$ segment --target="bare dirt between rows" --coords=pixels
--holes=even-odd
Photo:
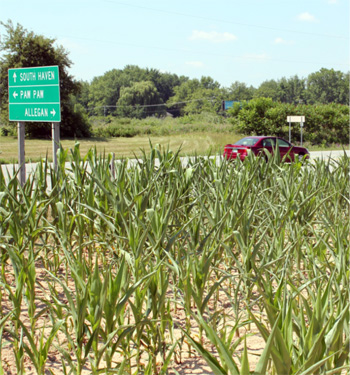
[[[191,375],[198,374],[205,375],[214,374],[206,362],[196,351],[192,346],[189,354],[189,348],[186,338],[182,344],[181,349],[177,347],[173,355],[172,360],[168,368],[168,375]],[[247,332],[246,328],[239,328],[239,335],[242,336],[248,333],[253,334],[247,336],[246,340],[249,358],[250,368],[253,371],[264,348],[265,342],[253,324],[251,324],[251,331]],[[1,364],[6,375],[13,375],[17,374],[15,359],[13,348],[12,337],[6,330],[9,326],[9,322],[6,323],[1,342]],[[37,312],[46,306],[41,300],[50,299],[49,292],[49,288],[45,288],[46,282],[46,273],[42,265],[38,262],[36,272],[37,272],[36,285],[36,304]],[[45,374],[63,375],[62,355],[52,344],[51,346],[45,368]],[[43,314],[36,323],[37,343],[43,327],[47,327],[44,333],[48,336],[52,323],[50,321],[48,314]],[[2,291],[1,308],[3,316],[14,308],[5,290],[1,287]],[[185,326],[185,316],[184,309],[180,307],[173,311],[173,319],[177,326]],[[28,316],[28,307],[23,297],[21,315],[21,320],[26,327],[30,328],[30,322]],[[25,354],[24,359],[26,374],[31,375],[37,374],[29,356]],[[15,289],[15,279],[10,265],[6,265],[6,276],[7,282]],[[195,340],[199,341],[198,327],[194,319],[191,319],[191,335]],[[59,331],[54,341],[55,346],[66,345],[66,339],[63,333]],[[203,346],[213,354],[217,356],[213,347],[203,334]],[[223,292],[219,302],[220,309],[224,308],[227,304],[227,300]],[[88,360],[81,374],[86,375],[91,374],[91,368]],[[241,357],[243,350],[243,342],[237,348],[237,358],[235,358],[236,363],[239,364],[238,357]],[[180,328],[174,328],[174,335],[176,339],[180,339],[182,334]],[[69,287],[74,291],[74,286],[71,279]],[[62,291],[59,292],[62,297],[62,302],[68,302],[64,300]],[[161,357],[159,360],[159,368],[162,364]],[[123,358],[115,358],[116,363]],[[37,285],[41,285],[40,289]],[[26,338],[23,339],[27,342]]]

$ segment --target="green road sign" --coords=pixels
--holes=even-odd
[[[40,67],[8,69],[9,100],[9,121],[26,122],[61,122],[60,100],[59,79],[59,73],[58,66],[48,66],[46,67]]]

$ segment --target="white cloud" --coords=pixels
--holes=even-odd
[[[299,14],[297,18],[299,19],[297,20],[308,22],[314,22],[316,21],[316,17],[308,12],[304,12],[304,13]]]
[[[227,32],[221,33],[215,31],[207,32],[203,31],[193,30],[192,35],[188,38],[191,40],[202,40],[209,41],[215,43],[219,43],[233,41],[237,39],[237,37],[233,34]]]
[[[328,0],[328,3],[331,4],[337,4],[338,2],[338,0]]]
[[[203,62],[199,61],[189,61],[185,63],[187,64],[186,65],[192,66],[193,67],[199,68],[204,66]]]
[[[274,43],[276,44],[289,45],[294,44],[294,42],[289,40],[286,40],[280,37],[276,37],[278,38],[275,38]]]

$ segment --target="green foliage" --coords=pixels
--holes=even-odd
[[[123,116],[141,118],[154,113],[161,113],[160,108],[154,107],[143,107],[146,103],[167,104],[162,108],[176,117],[204,113],[221,113],[222,100],[236,100],[240,102],[230,110],[231,121],[238,128],[249,125],[240,124],[238,113],[243,103],[252,100],[268,98],[275,102],[297,105],[319,103],[333,103],[348,104],[349,94],[347,89],[349,81],[349,75],[338,71],[323,69],[319,72],[310,75],[307,79],[296,76],[274,80],[265,81],[256,89],[241,82],[236,81],[228,88],[223,88],[210,77],[203,77],[199,79],[190,79],[169,74],[162,74],[156,70],[142,69],[136,66],[127,66],[122,70],[113,70],[100,77],[95,78],[89,87],[84,86],[85,93],[89,89],[89,103],[86,105],[86,94],[80,99],[85,108],[89,107],[89,114]],[[246,114],[248,123],[257,122],[257,128],[263,130],[273,129],[273,133],[281,135],[285,133],[283,116],[285,111],[280,108],[274,112],[279,112],[278,116],[271,112],[266,121],[261,118],[261,114]],[[295,108],[286,106],[286,114],[295,113]],[[122,105],[117,111],[116,104]],[[318,135],[309,138],[316,139]],[[338,97],[333,93],[339,93]],[[155,100],[149,100],[152,96]],[[316,97],[322,98],[316,101]],[[292,131],[297,133],[296,129]]]
[[[78,103],[83,106],[87,114],[88,112],[89,114],[89,102],[90,86],[89,82],[85,81],[79,81],[80,89],[75,98]]]
[[[8,125],[6,126],[1,126],[0,129],[0,135],[3,136],[15,136],[16,134],[15,135],[15,130],[12,126]]]
[[[306,102],[306,84],[305,79],[301,79],[296,75],[288,79],[284,77],[278,81],[278,85],[277,96],[279,102],[286,103],[297,104],[301,103]]]
[[[254,133],[258,135],[263,134],[268,134],[269,132],[268,123],[266,117],[267,111],[275,106],[275,104],[272,99],[268,98],[257,98],[259,99],[254,99],[244,104],[242,110],[238,111],[239,126],[238,130],[249,135]],[[235,108],[234,108],[228,112],[235,114],[236,112]]]
[[[203,113],[195,115],[195,114],[176,118],[166,117],[167,118],[148,117],[144,119],[111,117],[97,117],[90,119],[93,123],[92,131],[95,137],[133,137],[137,135],[147,135],[158,136],[176,134],[181,134],[195,132],[200,132],[223,133],[232,134],[234,130],[233,125],[223,117],[212,113]]]
[[[95,77],[92,81],[89,88],[89,99],[88,103],[89,113],[93,115],[100,115],[117,114],[116,105],[121,98],[122,90],[124,90],[124,94],[128,96],[132,93],[126,88],[131,88],[134,97],[136,87],[135,84],[145,82],[149,83],[145,86],[152,87],[153,94],[159,97],[160,101],[156,104],[153,100],[154,105],[164,103],[174,94],[174,88],[182,82],[188,79],[187,78],[168,73],[161,73],[157,70],[153,69],[143,69],[137,66],[132,65],[128,65],[123,69],[113,69],[107,72],[103,75],[99,77]],[[122,101],[130,102],[136,99],[125,97]],[[137,99],[135,104],[140,104]],[[136,112],[137,116],[140,113]]]
[[[253,93],[254,98],[259,98],[264,97],[273,99],[275,101],[283,103],[298,104],[303,102],[306,103],[306,79],[300,79],[297,75],[288,79],[284,77],[278,81],[274,80],[264,81]]]
[[[90,99],[94,97],[94,102],[90,101],[89,105],[94,108],[92,113],[105,115],[110,114],[140,118],[159,111],[158,107],[142,108],[147,103],[166,103],[167,111],[176,116],[184,116],[203,112],[220,113],[222,100],[237,100],[241,102],[233,109],[237,114],[243,102],[255,99],[269,98],[276,102],[298,105],[315,102],[313,91],[317,91],[317,95],[326,98],[322,101],[329,103],[334,97],[324,90],[340,91],[339,98],[335,102],[347,104],[348,94],[345,89],[349,76],[337,71],[330,71],[323,69],[314,76],[310,75],[309,80],[295,76],[278,80],[271,80],[263,82],[258,89],[237,81],[228,88],[223,88],[210,77],[204,77],[200,79],[190,79],[168,74],[164,75],[154,70],[142,69],[136,66],[128,66],[123,70],[113,70],[94,80],[90,87]],[[150,97],[159,98],[158,102],[143,99]],[[116,98],[119,105],[125,105],[117,110],[115,108]],[[322,81],[330,81],[332,85],[323,85]],[[150,89],[150,82],[155,85]],[[265,128],[260,122],[259,127]],[[274,128],[278,128],[275,123]]]
[[[123,87],[120,91],[120,97],[117,103],[117,113],[124,117],[128,117],[143,118],[149,116],[150,114],[163,115],[165,114],[165,108],[162,104],[162,101],[158,92],[153,82],[150,81],[134,82],[131,87]]]
[[[253,86],[248,87],[245,83],[237,81],[236,81],[229,87],[228,91],[227,100],[241,101],[245,101],[250,100],[254,97],[254,94],[256,90]]]
[[[202,77],[201,80],[195,79],[189,80],[174,88],[175,95],[170,98],[167,104],[170,109],[169,111],[177,115],[198,114],[202,112],[218,113],[221,108],[221,103],[224,97],[219,83],[215,81],[210,77]]]
[[[270,98],[275,101],[279,99],[278,96],[278,90],[279,86],[277,81],[273,80],[269,80],[261,83],[258,89],[255,91],[254,96],[257,98]]]
[[[348,143],[349,106],[339,105],[341,104],[311,105],[295,105],[274,102],[272,99],[258,98],[243,104],[243,107],[240,111],[236,106],[227,112],[236,121],[235,126],[238,131],[245,134],[258,135],[274,135],[288,138],[288,130],[287,116],[294,115],[306,116],[303,131],[303,139],[313,144]],[[292,123],[292,140],[297,140],[300,136],[300,123]]]
[[[284,77],[279,80],[272,80],[264,81],[254,92],[254,97],[267,97],[279,102],[295,104],[321,104],[334,103],[347,105],[349,102],[349,73],[345,73],[331,69],[322,68],[319,72],[312,73],[306,78],[300,78],[296,75],[288,79]]]
[[[313,73],[308,76],[307,83],[307,99],[308,103],[313,104],[315,103],[318,104],[335,103],[340,104],[349,104],[349,73],[345,74],[339,71],[335,71],[334,69],[328,69],[322,68],[319,72]]]
[[[78,94],[80,86],[69,74],[67,70],[72,64],[68,57],[68,53],[61,47],[54,47],[55,40],[47,38],[41,35],[36,35],[32,32],[29,32],[20,25],[14,26],[10,20],[6,24],[1,23],[5,28],[7,33],[4,37],[0,44],[0,49],[3,53],[0,63],[0,96],[1,118],[2,123],[8,123],[8,68],[32,67],[58,65],[59,67],[60,82],[61,114],[62,119],[61,126],[61,134],[65,136],[89,136],[89,128],[86,117],[82,115],[79,111],[75,110],[72,101],[72,97]],[[26,127],[27,134],[31,136],[42,137],[48,137],[51,133],[51,128],[49,124],[45,123],[28,123]]]
[[[282,164],[277,153],[267,160],[250,155],[244,162],[229,162],[207,157],[192,157],[185,164],[177,152],[155,147],[134,162],[126,160],[116,162],[111,169],[111,155],[99,155],[92,149],[82,158],[78,142],[72,150],[59,149],[57,171],[45,160],[21,187],[16,176],[7,179],[0,168],[1,302],[4,307],[0,312],[1,364],[7,364],[2,351],[9,343],[14,354],[17,374],[22,374],[32,365],[40,375],[50,370],[48,360],[54,353],[66,374],[104,373],[165,375],[175,354],[179,360],[187,344],[190,355],[194,348],[216,375],[277,374],[299,375],[346,373],[349,369],[349,287],[349,229],[347,193],[349,189],[349,157],[301,163]],[[250,338],[259,335],[266,342],[261,353],[251,349]],[[248,361],[251,355],[259,356],[256,366]],[[259,107],[269,107],[267,101]]]
[[[349,135],[348,131],[349,125],[349,107],[347,106],[336,104],[326,104],[328,105],[306,106],[302,106],[298,109],[302,110],[306,117],[305,126],[305,139],[315,144],[326,143],[326,144],[333,143],[347,143],[349,140]],[[299,124],[295,124],[295,126]]]

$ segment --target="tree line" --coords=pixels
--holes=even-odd
[[[62,47],[54,47],[55,40],[29,32],[20,25],[14,26],[11,21],[1,24],[5,27],[6,35],[0,43],[1,56],[0,63],[0,105],[1,111],[0,120],[2,124],[8,124],[8,68],[58,65],[60,70],[61,101],[62,113],[61,136],[85,137],[90,135],[90,116],[109,116],[139,118],[154,116],[160,117],[169,114],[177,116],[206,112],[222,114],[222,101],[229,100],[242,103],[261,98],[268,98],[277,103],[299,105],[349,104],[349,73],[323,68],[316,72],[310,74],[305,78],[301,78],[296,75],[288,78],[284,77],[278,80],[266,80],[256,88],[236,80],[228,87],[223,87],[211,77],[195,79],[170,73],[164,73],[155,69],[143,68],[131,64],[121,69],[113,69],[100,76],[93,78],[91,82],[76,80],[67,72],[72,63],[68,56],[68,52]],[[27,132],[32,136],[42,136],[50,133],[45,123],[27,127]]]
[[[268,80],[260,84],[258,89],[236,80],[230,87],[221,87],[219,83],[210,77],[203,77],[199,79],[190,79],[186,77],[168,73],[161,73],[154,69],[143,69],[137,66],[128,65],[123,70],[114,69],[99,77],[95,77],[91,83],[83,82],[83,92],[79,99],[90,115],[104,115],[111,114],[117,116],[146,117],[151,114],[163,115],[166,110],[176,116],[197,113],[204,111],[220,112],[222,100],[247,101],[257,98],[265,97],[277,102],[292,104],[326,104],[333,103],[345,105],[349,103],[349,75],[337,70],[324,68],[301,79],[296,75],[289,78],[284,77],[278,80]]]

